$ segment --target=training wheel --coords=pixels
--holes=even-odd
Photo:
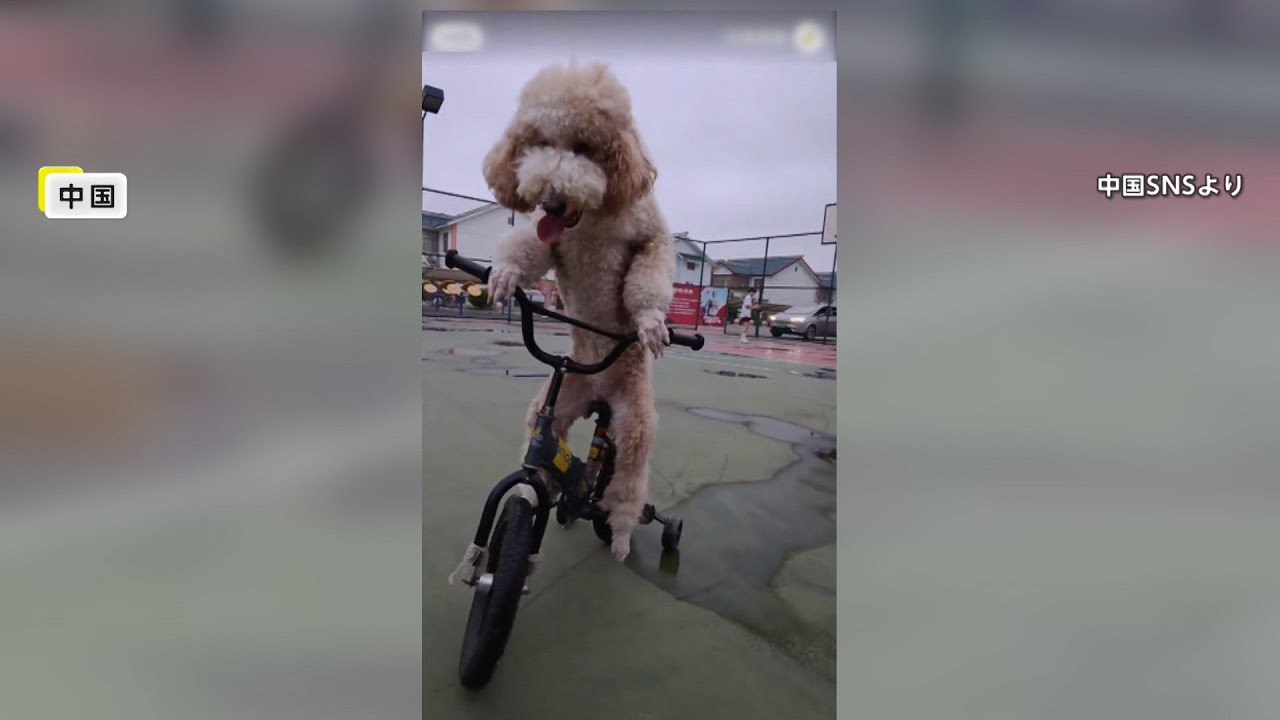
[[[680,558],[679,550],[673,549],[665,549],[661,554],[659,566],[660,573],[667,575],[675,575],[678,573]]]
[[[668,521],[663,529],[661,539],[662,547],[666,550],[677,550],[681,538],[683,527],[683,520],[673,516]]]

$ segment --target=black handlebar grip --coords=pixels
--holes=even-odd
[[[485,267],[460,255],[456,249],[451,249],[446,252],[445,263],[448,268],[461,270],[475,277],[483,282],[487,282],[491,268]]]
[[[696,351],[702,349],[705,341],[703,336],[699,334],[689,335],[673,332],[670,333],[670,340],[672,345],[679,345],[688,347]]]

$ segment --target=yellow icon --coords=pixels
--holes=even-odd
[[[45,213],[45,180],[47,175],[57,173],[84,173],[83,169],[75,166],[44,166],[39,169],[38,174],[38,189],[37,194],[39,211]]]
[[[557,452],[553,460],[554,466],[561,472],[567,472],[571,464],[573,456],[571,450],[564,440],[558,438],[558,443]]]
[[[824,37],[823,28],[817,23],[810,21],[805,21],[796,26],[793,33],[793,42],[801,52],[812,53],[822,48]]]

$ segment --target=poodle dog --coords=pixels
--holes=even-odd
[[[554,432],[563,439],[574,421],[585,416],[592,401],[601,398],[612,407],[610,438],[617,449],[614,476],[602,499],[612,531],[612,553],[619,561],[628,557],[631,533],[647,500],[649,457],[658,418],[651,381],[653,359],[659,357],[670,338],[664,322],[673,294],[675,259],[672,237],[651,193],[657,174],[635,129],[628,92],[604,64],[553,66],[542,70],[524,86],[515,115],[502,137],[484,159],[483,174],[500,205],[533,216],[534,224],[510,231],[499,243],[488,285],[495,301],[507,299],[517,286],[531,286],[552,268],[568,315],[618,333],[638,332],[640,343],[631,346],[613,366],[598,375],[566,375],[555,410]],[[612,349],[615,341],[572,327],[572,357],[580,363],[598,362]],[[529,408],[526,442],[548,387],[544,385]]]

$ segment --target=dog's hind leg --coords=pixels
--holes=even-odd
[[[628,390],[614,393],[609,399],[613,414],[610,435],[616,447],[615,471],[612,479],[606,488],[601,505],[610,512],[608,522],[612,532],[611,550],[616,559],[624,561],[630,551],[631,532],[640,519],[648,494],[649,456],[655,433],[657,417],[652,391],[647,383],[637,383]]]

